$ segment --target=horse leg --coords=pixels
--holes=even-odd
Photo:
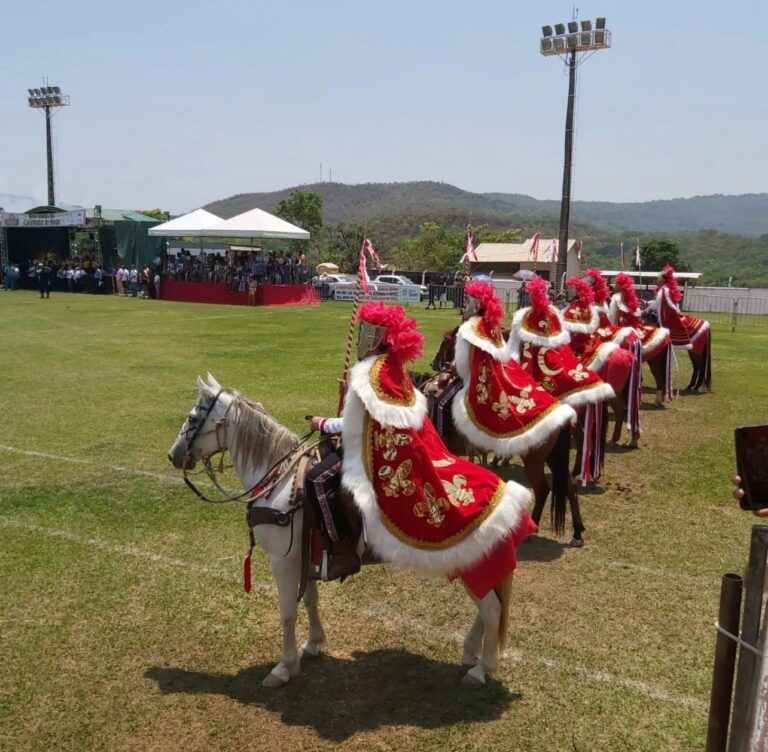
[[[579,477],[581,474],[582,457],[584,448],[584,430],[585,414],[586,410],[583,407],[577,410],[577,421],[573,437],[576,451],[574,465],[571,474],[574,479]]]
[[[626,419],[627,407],[626,393],[627,387],[626,384],[624,388],[620,393],[617,393],[615,398],[609,402],[613,409],[615,420],[614,428],[610,443],[616,445],[620,442],[623,425]]]
[[[569,544],[572,547],[583,547],[583,533],[585,529],[581,515],[577,490],[573,483],[569,481],[568,485],[567,496],[570,508],[573,526],[573,536]]]
[[[540,521],[550,490],[549,486],[546,480],[544,469],[544,462],[541,461],[534,449],[522,458],[527,479],[534,493],[534,508],[531,515],[534,522],[539,525]]]
[[[647,361],[649,367],[655,383],[656,391],[654,404],[658,407],[663,407],[665,398],[666,380],[666,358],[672,356],[666,351],[670,348],[666,348],[662,353],[651,360]]]
[[[297,648],[295,631],[297,615],[297,601],[296,597],[299,589],[301,570],[301,556],[290,556],[285,558],[270,557],[270,567],[278,589],[281,623],[283,631],[283,640],[281,660],[271,671],[269,675],[263,680],[262,685],[269,688],[275,688],[283,686],[293,677],[298,676],[300,669],[300,658]]]
[[[322,645],[325,643],[326,639],[325,633],[320,619],[318,606],[319,598],[317,584],[315,580],[308,580],[305,592],[303,599],[308,616],[309,626],[309,633],[307,641],[302,645],[302,656],[307,657],[316,657],[320,654]]]
[[[483,621],[478,611],[472,626],[466,636],[463,645],[462,666],[462,670],[468,670],[474,667],[478,662],[482,644],[483,630]]]
[[[500,643],[503,647],[504,634],[506,630],[512,575],[510,574],[499,587],[491,591],[481,599],[477,599],[470,591],[470,595],[478,608],[478,615],[482,625],[483,641],[480,661],[467,671],[462,680],[463,684],[470,686],[484,685],[489,677],[493,675],[498,667],[498,658]]]

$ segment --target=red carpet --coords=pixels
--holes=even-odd
[[[168,301],[206,303],[233,305],[249,305],[248,292],[235,292],[227,290],[222,283],[193,282],[162,280],[160,299]],[[298,284],[294,285],[261,285],[256,292],[255,305],[282,305],[319,304],[320,300],[313,286]]]

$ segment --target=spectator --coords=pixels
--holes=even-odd
[[[47,264],[39,263],[37,269],[37,277],[40,294],[40,299],[49,298],[50,296],[51,280],[51,269]]]
[[[67,287],[69,292],[74,292],[74,287],[75,269],[71,265],[67,265],[65,274],[66,278]]]
[[[96,269],[94,274],[95,286],[95,294],[102,294],[103,278],[104,274],[101,265],[98,265]]]
[[[159,271],[155,271],[154,278],[155,298],[159,300],[160,299],[161,281],[161,276]]]
[[[138,297],[138,272],[134,264],[130,270],[128,279],[130,285],[131,297]]]

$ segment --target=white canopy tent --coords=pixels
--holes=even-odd
[[[309,232],[263,210],[256,208],[231,218],[209,226],[202,230],[202,236],[209,238],[256,238],[302,240],[307,240],[311,237]]]
[[[204,229],[223,221],[220,217],[203,209],[196,210],[149,229],[149,235],[167,237],[198,237],[202,238]]]

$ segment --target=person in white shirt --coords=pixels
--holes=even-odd
[[[132,266],[129,275],[130,288],[132,297],[138,297],[138,272],[135,266]]]

